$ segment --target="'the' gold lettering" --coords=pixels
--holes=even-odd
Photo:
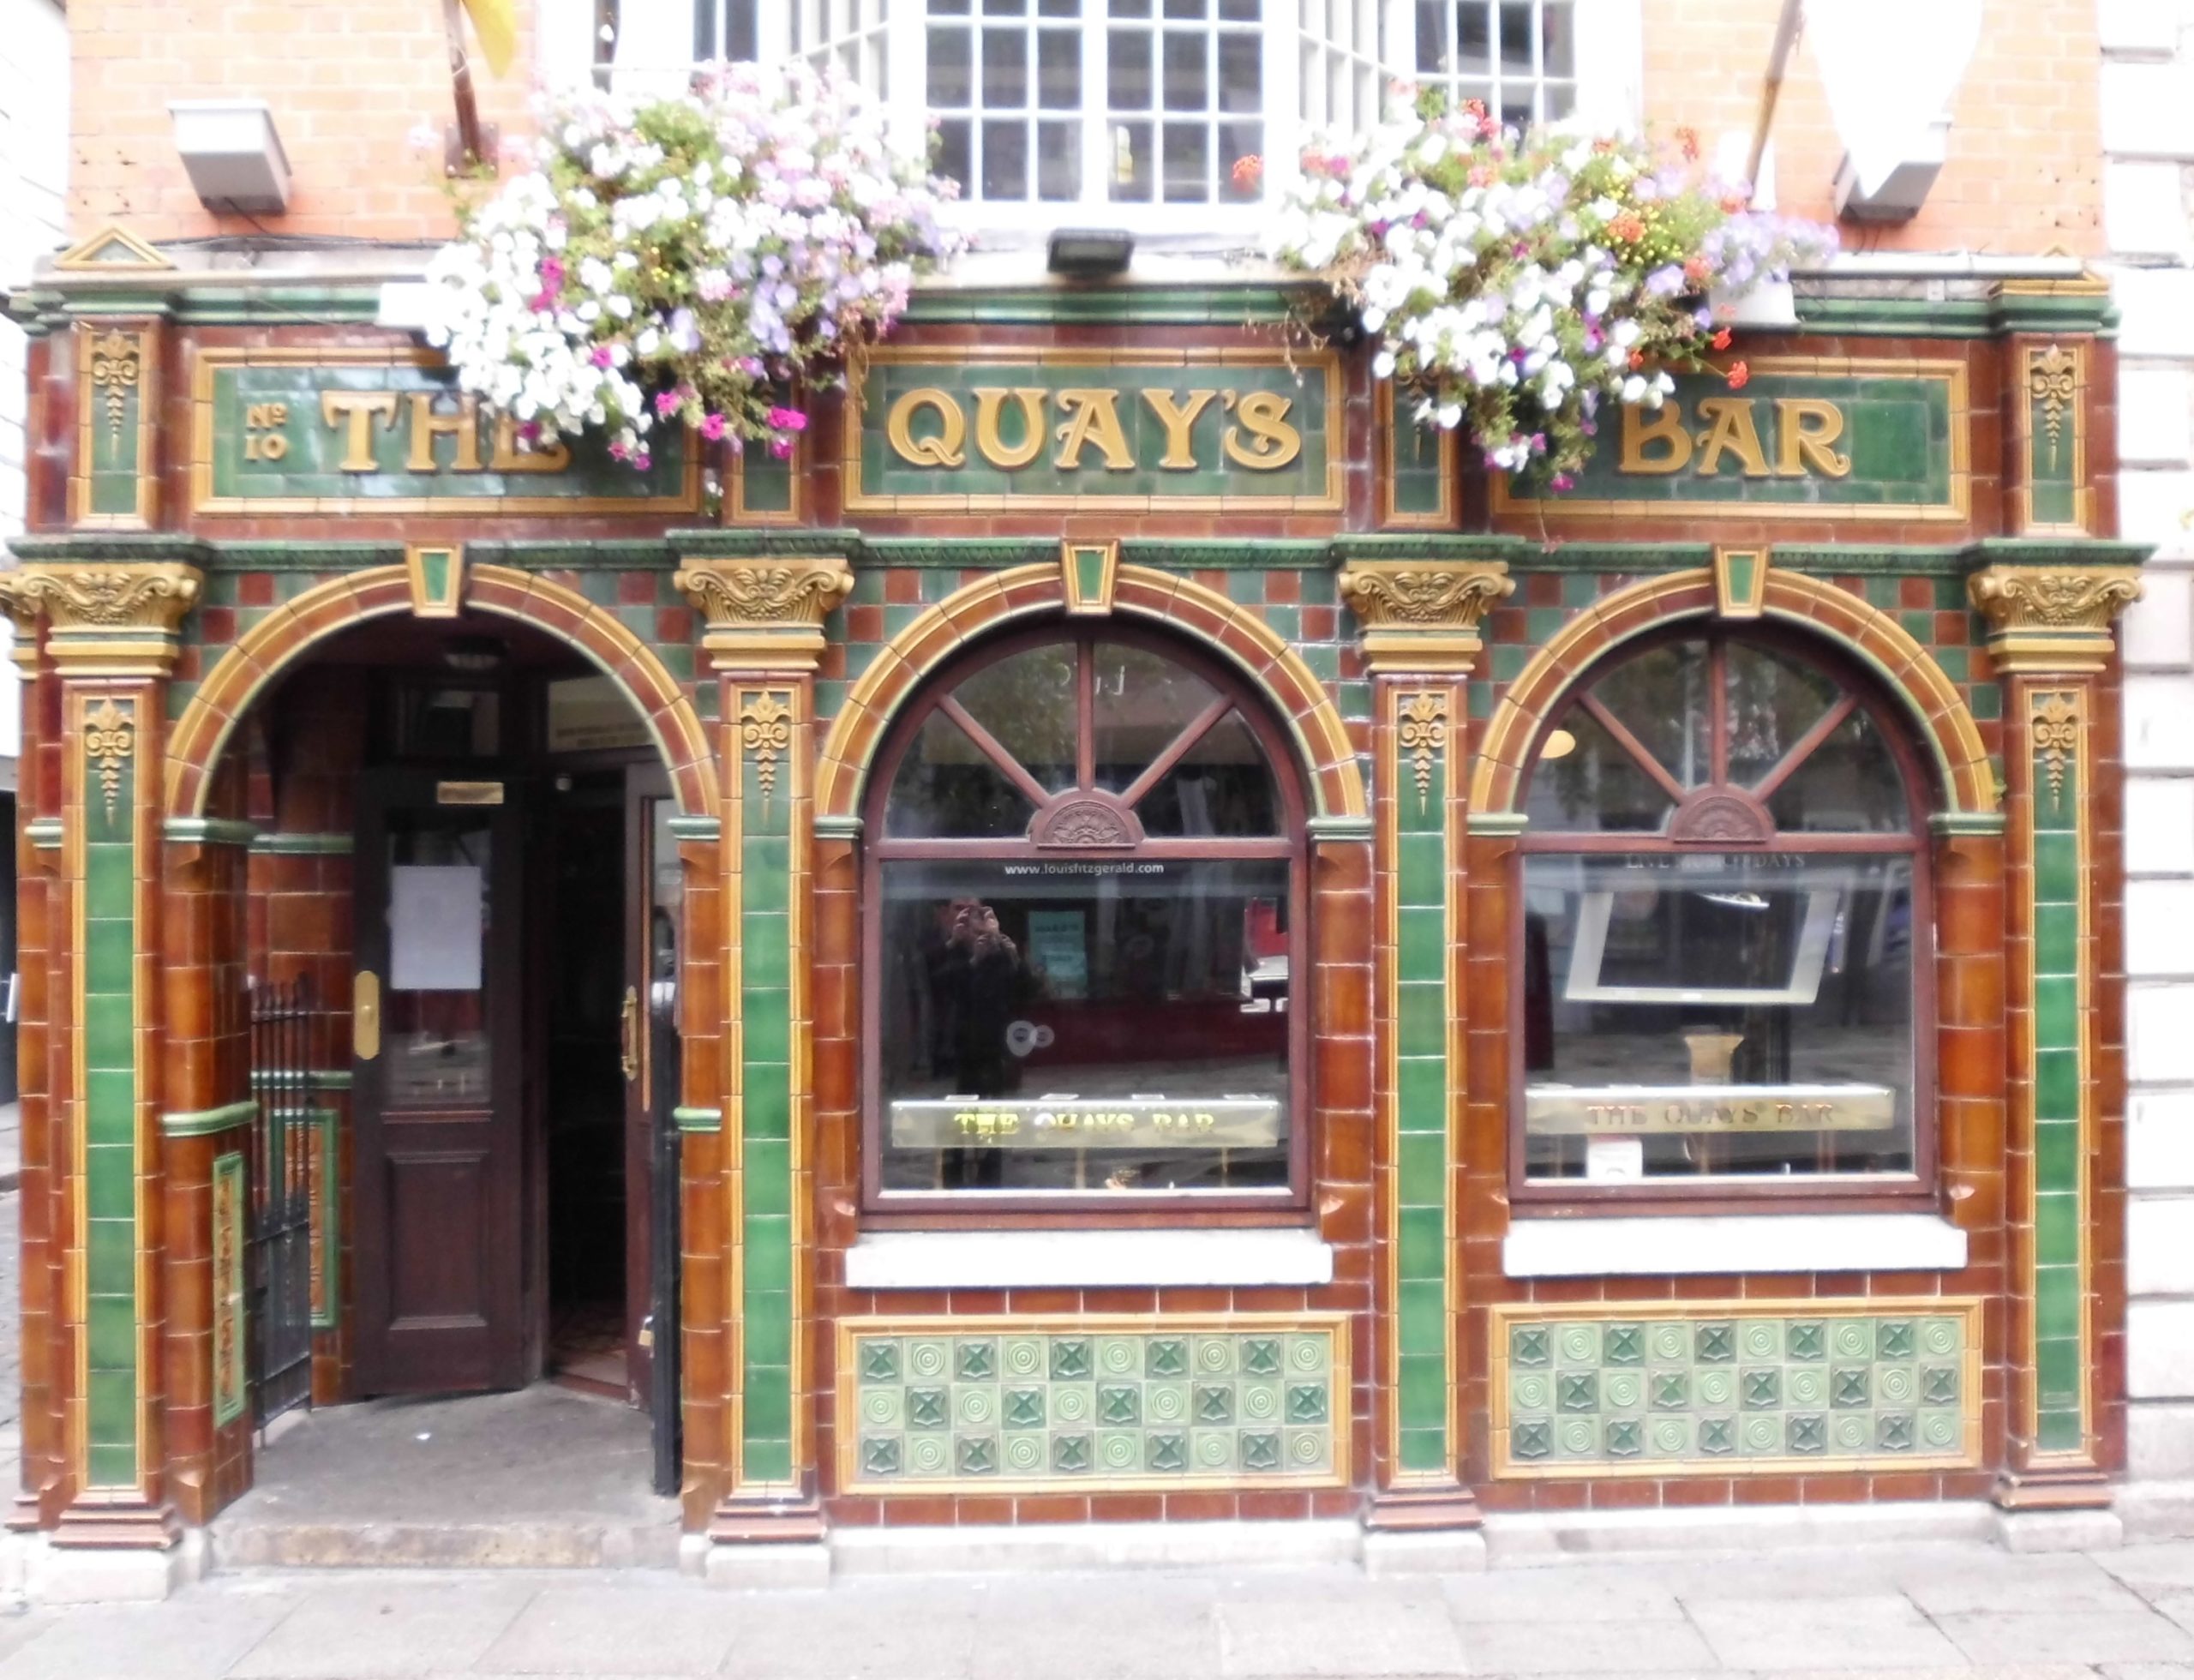
[[[431,473],[438,471],[435,450],[435,437],[447,434],[457,440],[452,470],[458,472],[480,471],[477,401],[472,395],[460,396],[455,412],[440,412],[434,408],[435,393],[411,393],[409,442],[405,470],[418,473]]]
[[[323,424],[329,428],[344,427],[345,452],[338,465],[345,473],[366,473],[376,471],[372,435],[375,419],[378,417],[383,429],[393,429],[397,411],[397,393],[389,391],[370,392],[325,388],[320,395]]]

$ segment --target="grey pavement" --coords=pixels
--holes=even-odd
[[[1301,1680],[1312,1677],[1717,1677],[1717,1680],[2194,1680],[2194,1541],[2083,1555],[2017,1556],[1981,1544],[1875,1545],[1848,1551],[1782,1551],[1498,1568],[1485,1575],[1372,1580],[1352,1569],[842,1578],[824,1591],[735,1593],[664,1571],[265,1571],[218,1575],[164,1603],[0,1614],[0,1680],[436,1680],[459,1676],[732,1677],[735,1680],[1076,1680],[1162,1675]]]

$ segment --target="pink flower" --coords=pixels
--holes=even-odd
[[[700,424],[699,430],[704,437],[712,441],[720,440],[725,433],[725,422],[722,415],[712,412],[706,415]]]
[[[772,429],[796,434],[804,431],[808,420],[803,412],[782,407],[773,407],[768,411],[767,423]]]
[[[613,365],[613,355],[608,345],[596,345],[591,351],[590,359],[593,365],[598,369],[607,369]]]
[[[644,472],[649,471],[651,466],[651,455],[644,449],[633,458],[632,463],[636,470]]]
[[[655,406],[658,417],[666,417],[676,411],[680,404],[680,394],[675,391],[664,391],[657,393],[655,399]]]
[[[782,435],[771,438],[769,446],[770,453],[779,460],[788,459],[793,453],[794,446],[791,437]]]
[[[621,440],[614,440],[608,445],[608,453],[613,459],[624,460],[629,459],[632,452],[627,445]]]

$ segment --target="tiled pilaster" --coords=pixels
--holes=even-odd
[[[802,1541],[821,1533],[812,1425],[811,1108],[812,1099],[809,875],[814,752],[814,674],[825,615],[851,585],[850,570],[841,557],[788,561],[694,561],[679,574],[679,585],[708,620],[704,645],[721,681],[721,761],[725,769],[717,908],[722,932],[718,981],[726,1020],[722,1132],[713,1151],[722,1166],[723,1335],[717,1361],[724,1386],[716,1477],[721,1491],[708,1532],[719,1543]]]
[[[1480,647],[1478,624],[1485,609],[1513,589],[1503,566],[1481,561],[1357,560],[1341,574],[1340,588],[1364,627],[1364,649],[1374,686],[1375,831],[1377,855],[1378,1208],[1381,1223],[1378,1493],[1366,1521],[1375,1529],[1473,1527],[1478,1509],[1462,1479],[1459,1347],[1461,1257],[1459,1210],[1466,1007],[1462,969],[1466,950],[1463,771],[1467,751],[1466,679]]]
[[[2107,1505],[2107,1473],[2120,1449],[2101,1428],[2102,1343],[2121,1335],[2122,1292],[2101,1289],[2101,1247],[2117,1269],[2123,1232],[2103,1229],[2097,1180],[2102,1124],[2123,1109],[2123,1069],[2103,1067],[2098,1021],[2103,985],[2113,979],[2119,961],[2098,937],[2096,831],[2118,795],[2114,778],[2098,774],[2097,715],[2101,675],[2114,657],[2110,625],[2139,586],[2127,572],[1995,567],[1974,576],[1972,599],[1992,625],[1991,657],[2005,680],[2011,1023],[2007,1171],[2012,1381],[2006,1473],[1997,1497],[2008,1509]]]
[[[158,1120],[160,1091],[159,765],[165,741],[164,682],[175,658],[177,627],[198,596],[199,573],[173,563],[31,567],[0,579],[0,591],[19,622],[41,614],[51,626],[46,649],[59,675],[60,905],[74,961],[49,997],[66,1132],[55,1165],[66,1221],[52,1234],[63,1255],[63,1288],[51,1341],[59,1360],[63,1490],[57,1544],[165,1546],[173,1538],[164,1489],[164,1304]]]

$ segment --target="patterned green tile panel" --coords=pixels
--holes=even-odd
[[[1936,1464],[1966,1461],[1968,1423],[1981,1402],[1972,1378],[1971,1315],[1931,1301],[1899,1311],[1638,1318],[1508,1316],[1497,1325],[1506,1429],[1496,1428],[1496,1473],[1516,1476],[1658,1473],[1711,1465],[1722,1474],[1813,1461],[1826,1467],[1905,1460]]]
[[[848,1329],[848,1368],[841,1374],[841,1399],[853,1412],[841,1484],[870,1491],[998,1485],[1070,1488],[1340,1482],[1346,1471],[1346,1388],[1338,1320],[1251,1328],[1202,1324],[1146,1329],[968,1323],[915,1334]]]

